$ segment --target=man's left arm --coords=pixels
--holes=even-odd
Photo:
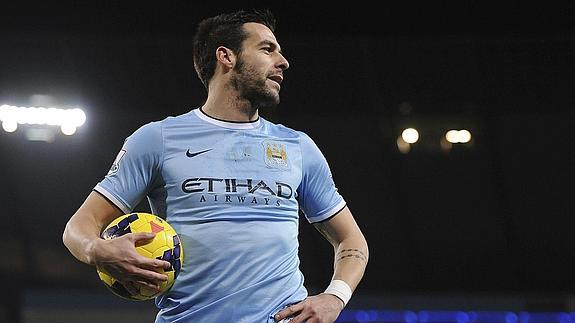
[[[334,249],[334,272],[331,283],[324,293],[312,296],[277,313],[274,319],[278,321],[288,317],[294,317],[289,323],[310,322],[334,322],[337,318],[361,280],[363,276],[368,261],[369,253],[367,243],[349,208],[346,206],[334,216],[328,220],[313,225],[332,245]]]

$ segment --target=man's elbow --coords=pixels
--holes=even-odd
[[[65,227],[62,234],[62,241],[65,246],[69,249],[70,231],[70,227],[69,229],[70,223],[68,222]]]

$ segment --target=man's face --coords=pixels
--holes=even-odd
[[[234,69],[234,74],[231,78],[231,86],[238,91],[241,97],[250,101],[253,107],[258,108],[272,107],[277,105],[280,101],[279,93],[283,79],[283,71],[289,67],[289,64],[281,53],[279,44],[270,29],[263,25],[256,23],[246,23],[244,28],[249,37],[243,42],[242,51],[238,56]]]

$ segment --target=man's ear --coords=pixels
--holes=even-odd
[[[230,69],[235,65],[236,57],[232,50],[228,48],[223,46],[219,46],[216,50],[216,58],[221,64]]]

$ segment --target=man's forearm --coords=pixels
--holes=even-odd
[[[334,272],[332,280],[341,280],[347,283],[353,292],[363,277],[369,256],[367,244],[361,235],[358,237],[352,237],[343,241],[338,245],[334,247],[335,256],[334,259]]]
[[[331,294],[337,296],[343,301],[345,305],[357,287],[363,277],[368,262],[369,254],[368,246],[366,240],[348,208],[344,207],[341,211],[328,221],[314,224],[317,230],[330,242],[334,249],[334,271],[331,282],[325,293]]]

